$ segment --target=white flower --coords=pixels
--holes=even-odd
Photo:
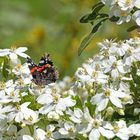
[[[108,79],[108,76],[106,75],[101,71],[97,71],[95,67],[96,67],[95,65],[93,66],[90,64],[83,64],[83,68],[79,68],[76,73],[75,76],[81,80],[82,81],[87,83],[88,84],[95,82],[100,83],[107,83]]]
[[[119,25],[125,22],[129,22],[131,19],[130,10],[124,11],[122,11],[119,7],[115,6],[113,6],[110,10],[109,17],[116,16],[114,17],[119,17],[119,21],[118,19],[117,24],[119,24]]]
[[[37,129],[35,129],[34,132],[34,136],[33,137],[28,135],[23,135],[23,140],[32,140],[37,139],[42,140],[46,140],[46,132],[43,130],[39,128]]]
[[[65,138],[68,137],[68,138],[72,138],[73,137],[76,130],[74,124],[72,122],[68,121],[66,121],[63,125],[62,127],[61,125],[61,129],[60,127],[59,132],[60,134],[65,136]]]
[[[15,118],[15,121],[18,122],[22,122],[26,124],[32,124],[37,122],[38,120],[38,113],[28,108],[27,108],[30,103],[31,102],[26,102],[21,105],[17,105],[12,112],[8,114],[8,120],[11,121]]]
[[[54,140],[53,137],[55,136],[55,132],[54,131],[56,127],[53,125],[48,125],[46,128],[46,136],[48,139],[49,140]]]
[[[48,119],[52,120],[56,120],[56,121],[60,119],[60,115],[55,111],[49,111],[48,116],[47,114]]]
[[[109,123],[107,123],[104,127],[107,129],[111,130],[114,134],[113,135],[118,137],[122,140],[128,140],[129,138],[129,134],[130,132],[126,125],[126,122],[123,120],[121,120],[116,122],[112,125]]]
[[[1,87],[2,91],[1,89],[0,94],[1,92],[0,97],[0,102],[3,103],[18,102],[21,100],[20,95],[24,96],[26,94],[24,93],[20,93],[20,91],[21,90],[17,89],[17,85],[12,82],[14,81],[10,80],[5,83],[1,83]],[[2,87],[3,85],[3,89]],[[5,90],[4,88],[5,86]]]
[[[23,135],[22,139],[25,140],[34,140],[34,138],[29,135]]]
[[[140,112],[140,108],[135,108],[134,111],[134,115],[138,115]]]
[[[128,127],[128,128],[130,132],[130,136],[140,136],[140,124],[133,124]]]
[[[16,86],[13,82],[13,80],[8,80],[6,83],[2,82],[0,82],[0,103],[8,103],[12,100],[8,98],[10,97],[5,94],[8,94],[14,91]]]
[[[140,10],[140,4],[139,0],[135,0],[135,4],[134,2],[135,7],[139,8]]]
[[[7,112],[11,112],[13,110],[11,105],[3,106],[0,104],[0,120],[3,119],[7,118]]]
[[[0,94],[6,93],[13,90],[15,87],[14,82],[13,84],[13,80],[8,80],[6,83],[2,82],[0,82]]]
[[[105,89],[104,92],[94,95],[91,99],[91,103],[94,105],[98,105],[97,106],[96,110],[99,111],[100,111],[104,110],[107,106],[109,101],[111,101],[112,104],[119,108],[120,108],[124,107],[122,105],[122,101],[120,99],[125,97],[126,95],[125,93],[119,90],[115,90],[110,88],[111,89],[107,88],[106,87],[106,91]]]
[[[24,120],[22,121],[23,123],[31,125],[39,121],[39,117],[38,119],[39,115],[38,117],[38,112],[27,108],[23,111],[24,115]]]
[[[75,105],[76,103],[77,102],[70,97],[70,96],[63,98],[61,96],[59,93],[59,92],[55,86],[55,84],[51,87],[47,86],[46,89],[45,93],[46,91],[46,93],[41,95],[37,98],[37,102],[43,105],[39,110],[39,112],[43,114],[47,114],[52,111],[56,111],[57,114],[62,115],[63,115],[63,111],[64,111],[68,108],[66,107],[71,107]]]
[[[137,69],[137,71],[136,75],[140,76],[140,69]]]
[[[62,98],[61,98],[56,106],[56,110],[65,111],[67,107],[71,107],[75,105],[76,103],[75,99],[74,101],[69,95],[68,97]]]
[[[120,6],[121,10],[125,11],[128,10],[132,10],[134,6],[136,0],[118,0],[118,5]]]
[[[14,89],[14,90],[9,92],[8,90],[7,93],[6,98],[9,99],[9,102],[18,102],[22,99],[20,97],[20,93],[19,89]],[[21,93],[21,95],[22,95],[22,94]]]
[[[63,111],[65,111],[67,107],[69,107],[74,106],[76,102],[75,101],[70,98],[72,97],[60,98],[58,94],[53,95],[55,94],[49,96],[47,97],[47,95],[48,94],[42,94],[44,95],[40,95],[37,100],[38,102],[38,103],[43,104],[43,102],[41,103],[41,100],[44,100],[45,102],[46,98],[44,98],[46,95],[47,99],[48,98],[45,105],[41,108],[40,109],[40,113],[45,114],[46,114],[51,111],[53,110],[57,111],[55,112],[61,115],[63,115]]]
[[[135,38],[130,38],[130,39],[125,41],[127,45],[128,44],[134,46],[137,48],[140,44],[140,40],[139,37],[133,37]]]
[[[12,72],[17,75],[20,76],[21,76],[22,80],[23,80],[24,84],[29,84],[33,81],[31,81],[32,79],[32,75],[31,77],[30,71],[28,67],[27,63],[26,63],[22,65],[21,63],[16,63],[18,64],[14,64],[13,67]]]
[[[66,76],[62,79],[63,80],[58,82],[58,87],[59,85],[60,89],[65,91],[66,90],[70,88],[72,84],[72,78],[68,76]]]
[[[14,62],[16,61],[16,63],[18,59],[18,55],[22,57],[27,58],[28,56],[28,55],[24,53],[27,49],[26,47],[20,47],[16,49],[15,46],[10,49],[1,49],[0,52],[0,56],[7,56],[8,55],[13,63]]]
[[[115,42],[113,41],[115,40],[111,40],[105,39],[103,42],[99,42],[98,44],[100,48],[100,54],[104,55],[104,58],[109,56],[110,55],[115,54],[118,48],[116,47],[119,45]]]
[[[106,64],[104,72],[107,73],[107,72],[111,72],[111,77],[115,79],[116,78],[118,78],[121,74],[125,74],[126,72],[124,69],[124,65],[122,61],[123,60],[117,60],[116,57],[112,56],[109,56],[108,62]]]
[[[83,114],[82,110],[78,108],[74,108],[74,111],[69,110],[68,112],[67,110],[67,114],[71,115],[70,116],[70,120],[71,120],[75,123],[81,123],[83,118]]]
[[[131,66],[133,62],[138,61],[140,60],[140,48],[135,48],[128,45],[127,44],[126,51],[126,52],[124,56],[123,61],[124,61],[126,65]]]
[[[112,131],[110,130],[105,129],[104,126],[104,122],[101,118],[100,114],[99,114],[93,118],[91,117],[88,109],[86,107],[84,113],[85,122],[84,120],[85,124],[83,126],[81,123],[81,131],[79,128],[79,133],[82,134],[90,133],[89,134],[89,140],[99,140],[101,135],[109,139],[112,138],[114,137],[112,136],[114,136]],[[87,121],[87,125],[86,123]],[[79,127],[80,129],[80,126]]]
[[[35,140],[36,139],[45,140],[46,138],[46,132],[43,130],[39,128],[35,130],[34,135]]]
[[[34,139],[39,140],[54,140],[53,137],[53,132],[55,128],[54,125],[48,125],[46,129],[46,131],[45,131],[42,129],[38,128],[34,128],[34,133],[33,137],[29,135],[23,135],[23,140],[36,140]]]
[[[140,10],[137,10],[133,15],[132,17],[139,27],[140,25]]]

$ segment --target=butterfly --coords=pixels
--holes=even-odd
[[[58,71],[56,69],[53,65],[53,63],[49,56],[50,56],[49,54],[45,54],[43,57],[42,56],[38,65],[37,65],[33,62],[31,58],[27,57],[27,61],[29,69],[33,79],[32,80],[36,85],[43,86],[47,85],[54,82],[58,79]]]

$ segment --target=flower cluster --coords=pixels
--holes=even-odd
[[[78,114],[81,114],[81,118],[77,117],[78,122],[82,118],[78,126],[83,125],[81,133],[87,135],[90,140],[97,139],[97,140],[102,136],[103,136],[109,139],[111,138],[118,137],[121,139],[126,140],[133,136],[140,136],[139,129],[140,129],[139,118],[139,96],[140,94],[138,89],[140,86],[139,80],[140,54],[140,41],[139,37],[134,39],[126,40],[118,43],[112,40],[105,40],[98,44],[100,48],[100,53],[93,58],[84,63],[81,68],[80,66],[75,74],[76,79],[79,83],[79,86],[76,85],[78,91],[78,88],[84,89],[82,93],[87,93],[86,97],[83,103],[84,107],[82,105],[83,113],[81,109]],[[135,127],[136,131],[132,131],[132,127]],[[71,117],[75,123],[75,117]],[[130,115],[131,116],[129,119],[126,117]]]
[[[109,17],[111,17],[116,16],[114,17],[119,17],[119,21],[118,19],[117,24],[121,24],[125,22],[129,22],[132,19],[136,22],[139,27],[140,25],[140,1],[138,0],[101,0],[102,3],[109,6],[110,11],[109,13]]]
[[[88,60],[80,67],[77,70],[73,79],[69,77],[64,77],[64,79],[47,85],[43,87],[34,84],[26,62],[23,65],[19,57],[27,58],[27,54],[24,52],[28,49],[24,47],[10,49],[1,49],[0,52],[0,81],[0,139],[5,140],[5,139],[30,140],[44,140],[67,139],[75,139],[82,140],[80,139],[98,140],[101,138],[106,139],[119,138],[123,140],[138,138],[140,137],[140,125],[139,121],[140,109],[140,50],[140,38],[136,38],[118,42],[111,40],[105,40],[98,44],[100,48],[99,54]]]

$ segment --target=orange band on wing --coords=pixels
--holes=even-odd
[[[50,64],[45,64],[45,68],[50,67]]]
[[[31,70],[31,74],[34,73],[35,70],[37,70],[37,67],[33,67]]]
[[[45,64],[45,65],[37,69],[37,71],[41,72],[46,68],[51,66],[49,64]]]

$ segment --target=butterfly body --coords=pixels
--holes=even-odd
[[[33,82],[37,85],[42,86],[47,85],[56,81],[58,77],[58,73],[54,66],[53,67],[53,63],[52,61],[49,57],[49,54],[45,54],[40,60],[39,64],[37,65],[33,62],[31,58],[28,57],[27,60],[28,66],[30,70],[31,74],[33,78]]]

